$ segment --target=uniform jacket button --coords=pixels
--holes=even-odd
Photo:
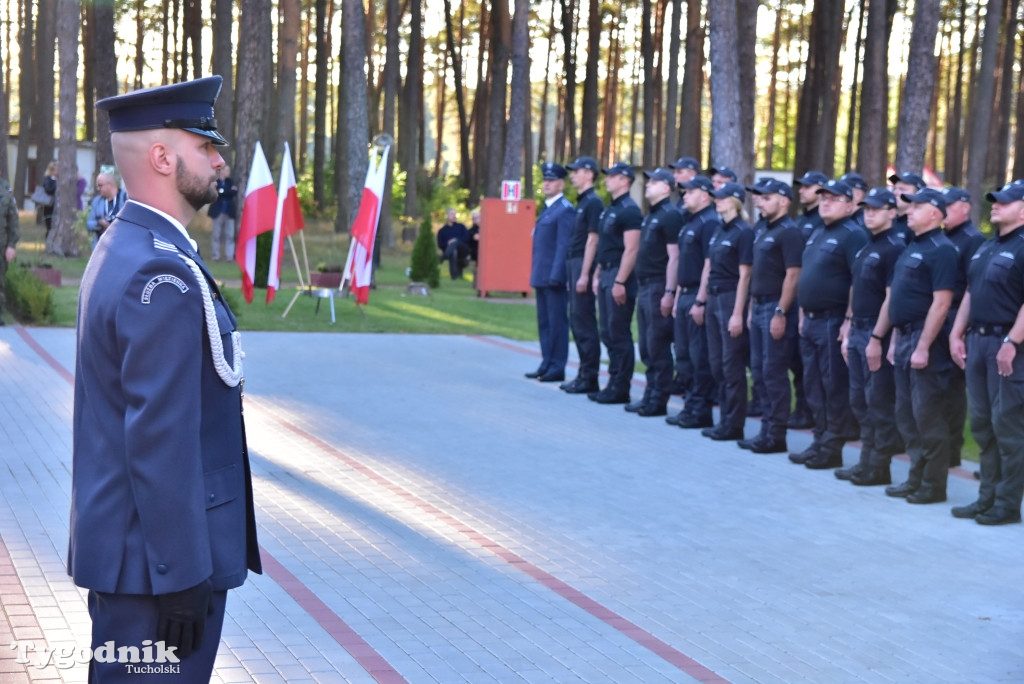
[[[213,502],[216,498],[216,494],[214,493],[210,493],[208,496],[208,500],[211,502]]]
[[[166,565],[161,563],[156,566],[156,571],[160,574],[166,574],[168,570],[168,569]]]

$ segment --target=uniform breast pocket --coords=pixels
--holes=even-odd
[[[1013,258],[1001,255],[997,255],[991,259],[985,272],[984,277],[986,281],[997,283],[1005,283],[1009,281],[1011,277],[1011,270],[1016,262]]]
[[[207,510],[225,504],[238,498],[243,488],[243,483],[237,466],[233,464],[204,474],[204,479]]]

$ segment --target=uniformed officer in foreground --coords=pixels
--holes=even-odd
[[[667,169],[659,168],[643,174],[647,178],[645,196],[650,203],[650,209],[643,221],[636,271],[639,287],[637,305],[637,322],[640,358],[646,367],[646,388],[641,401],[625,406],[626,410],[645,417],[666,415],[672,377],[673,363],[672,345],[674,330],[673,310],[675,305],[676,280],[678,271],[678,236],[682,223],[682,214],[671,204],[671,193],[676,180]]]
[[[601,338],[607,348],[609,357],[609,380],[602,390],[588,394],[588,398],[602,404],[629,404],[630,387],[635,366],[635,350],[632,337],[631,328],[637,293],[635,267],[639,246],[642,217],[640,209],[628,192],[636,175],[628,163],[620,161],[604,169],[606,187],[613,200],[600,217],[600,234],[593,287],[598,301]]]
[[[598,379],[600,368],[600,342],[596,311],[596,298],[591,285],[596,263],[600,226],[600,216],[604,209],[603,201],[593,188],[599,168],[595,160],[590,157],[581,157],[565,167],[569,170],[571,182],[578,192],[575,222],[568,252],[570,319],[570,324],[579,357],[579,371],[576,379],[559,386],[569,394],[587,394],[599,390]]]
[[[906,498],[908,503],[923,504],[945,501],[950,447],[949,429],[944,408],[949,389],[951,360],[946,324],[946,319],[956,282],[957,268],[957,252],[940,227],[947,213],[943,192],[932,188],[926,188],[914,194],[905,194],[902,199],[910,205],[907,215],[908,226],[914,235],[896,261],[887,309],[876,324],[872,334],[883,338],[892,326],[896,331],[894,371],[896,383],[896,416],[897,424],[911,460],[911,467],[906,481],[899,485],[886,487],[886,495]],[[873,371],[879,362],[873,345],[867,358]]]
[[[261,572],[242,414],[242,357],[235,319],[184,227],[202,207],[217,198],[216,179],[224,162],[217,147],[227,143],[217,131],[212,109],[222,81],[216,76],[100,100],[96,108],[108,111],[114,157],[130,199],[100,241],[83,274],[79,300],[73,430],[73,461],[68,569],[76,585],[87,588],[94,650],[106,642],[140,649],[151,640],[178,649],[181,682],[208,682],[219,642],[227,591],[244,583],[248,571]],[[123,664],[90,662],[90,682],[139,681]]]
[[[980,246],[970,263],[968,289],[962,301],[949,341],[953,361],[966,371],[972,433],[979,446],[981,481],[977,501],[952,508],[952,514],[959,518],[975,518],[979,524],[997,525],[1021,522],[1021,495],[1024,490],[1024,359],[1019,352],[1024,338],[1024,185],[1008,184],[998,191],[988,193],[986,197],[992,203],[992,222],[999,232]]]
[[[689,360],[689,351],[685,337],[680,337],[680,329],[677,324],[674,331],[673,347],[674,353],[674,376],[670,394],[679,395],[685,397],[692,387],[693,379],[693,372],[692,365]],[[678,195],[675,205],[680,212],[684,225],[689,219],[689,213],[685,206],[683,185],[691,180],[698,174],[699,164],[695,158],[684,156],[666,165],[672,170]]]
[[[949,187],[944,190],[947,207],[947,217],[944,223],[945,233],[958,251],[957,279],[947,320],[948,328],[951,329],[966,289],[968,266],[974,254],[985,238],[970,219],[971,199],[966,190],[958,187]],[[950,467],[960,466],[967,412],[967,399],[965,373],[955,364],[950,370],[950,390],[947,395],[947,418],[950,435]]]
[[[20,235],[19,218],[15,199],[5,179],[0,176],[0,326],[5,325],[2,316],[5,305],[6,274],[8,266],[16,257],[16,248]]]
[[[865,225],[870,235],[869,241],[856,256],[852,271],[853,275],[849,313],[850,321],[842,346],[849,371],[850,406],[859,425],[861,446],[859,462],[850,467],[834,471],[835,477],[862,486],[891,484],[890,464],[892,456],[903,452],[903,444],[895,422],[895,391],[893,366],[885,357],[891,336],[878,339],[872,336],[882,308],[887,305],[895,262],[905,245],[892,228],[895,217],[896,200],[891,191],[883,187],[870,189],[861,204]],[[881,366],[874,370],[869,369],[867,350],[870,346],[881,359]]]
[[[567,254],[575,220],[575,208],[563,195],[566,170],[559,164],[548,162],[542,164],[542,189],[545,199],[545,206],[538,217],[533,231],[530,285],[535,289],[537,322],[542,360],[537,370],[526,375],[535,377],[541,382],[562,382],[565,378],[565,369],[568,359],[569,331],[567,277]]]
[[[771,178],[765,178],[749,188],[761,213],[765,228],[755,235],[750,293],[750,363],[759,366],[764,386],[764,409],[759,434],[751,440],[741,440],[739,445],[756,453],[775,453],[787,451],[786,435],[791,403],[789,368],[797,346],[798,312],[796,302],[804,241],[797,224],[787,215],[794,193],[788,184]]]
[[[712,412],[715,389],[708,358],[707,337],[703,323],[698,324],[691,315],[692,309],[706,306],[706,301],[697,297],[710,239],[722,222],[714,207],[711,193],[714,189],[710,179],[702,175],[698,175],[683,185],[685,205],[689,214],[679,234],[679,262],[675,320],[675,343],[687,353],[688,366],[683,367],[691,373],[692,381],[684,398],[684,408],[679,414],[666,418],[666,423],[688,429],[712,427],[713,423]]]
[[[800,308],[800,347],[804,370],[804,384],[808,405],[815,420],[813,444],[803,452],[790,455],[790,460],[811,469],[828,469],[842,466],[842,449],[845,442],[856,437],[857,427],[849,406],[849,385],[848,370],[841,354],[841,339],[845,334],[848,323],[845,319],[848,306],[853,264],[857,253],[867,241],[865,230],[850,218],[854,208],[851,188],[840,180],[829,180],[819,189],[821,217],[826,225],[816,229],[807,243],[802,260],[802,269],[798,285],[798,297]]]

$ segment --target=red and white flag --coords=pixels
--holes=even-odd
[[[291,160],[289,145],[285,141],[277,197],[277,208],[274,224],[274,233],[268,277],[268,283],[266,303],[271,303],[280,285],[281,264],[284,251],[284,240],[305,227],[297,194],[295,175]]]
[[[260,143],[257,141],[254,151],[252,164],[250,168],[240,223],[235,256],[235,260],[242,271],[242,291],[247,303],[252,303],[255,275],[256,247],[256,238],[259,234],[270,231],[274,228],[277,199],[270,170]]]
[[[351,229],[351,245],[345,271],[350,282],[350,290],[355,296],[357,304],[367,304],[372,274],[372,257],[386,176],[389,147],[383,147],[379,156],[374,152],[371,156],[360,207]]]

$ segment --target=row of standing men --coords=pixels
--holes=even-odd
[[[759,453],[785,453],[787,428],[811,428],[813,444],[788,459],[811,469],[835,469],[836,477],[860,486],[886,485],[885,494],[916,504],[945,502],[948,468],[959,465],[968,405],[972,432],[980,450],[980,486],[977,501],[951,509],[954,516],[992,525],[1019,522],[1024,480],[1024,364],[1016,355],[1024,338],[1024,180],[986,194],[996,235],[987,240],[970,220],[972,197],[960,187],[932,188],[915,172],[891,175],[892,187],[871,188],[856,172],[834,179],[812,170],[790,185],[768,176],[745,188],[727,166],[700,173],[696,159],[685,157],[645,174],[646,217],[629,193],[636,173],[625,161],[601,169],[593,158],[581,157],[568,165],[542,164],[544,204],[534,230],[531,286],[535,288],[542,361],[536,370],[525,374],[601,404],[620,404],[640,417],[664,416],[667,423]],[[636,312],[640,359],[646,365],[646,387],[639,401],[629,397],[636,356],[630,326]],[[748,410],[748,367],[762,420],[757,436],[743,436]],[[906,451],[912,464],[906,482],[892,486],[891,457]],[[565,382],[570,328],[579,354],[579,374]],[[842,446],[860,439],[860,461],[843,469]],[[601,342],[608,351],[608,380],[603,389],[598,384]],[[684,397],[683,411],[669,417],[666,404],[673,393]],[[743,207],[749,192],[760,217],[752,228]],[[593,187],[601,172],[612,202],[607,207]],[[576,207],[562,195],[567,176],[578,192]],[[796,220],[789,215],[794,201],[802,208]],[[712,405],[720,405],[718,424],[713,423]]]

